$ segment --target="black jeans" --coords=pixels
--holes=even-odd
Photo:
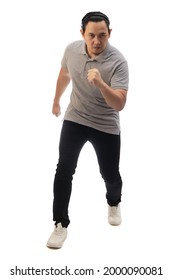
[[[102,132],[92,128],[69,121],[64,121],[61,133],[59,148],[59,163],[58,161],[54,182],[54,190],[53,213],[53,220],[57,223],[61,223],[63,227],[67,227],[70,222],[68,214],[68,207],[70,199],[71,193],[73,175],[74,175],[77,164],[78,158],[81,150],[84,144],[88,141],[92,144],[95,150],[100,168],[100,172],[105,182],[106,188],[106,193],[107,203],[111,206],[116,206],[121,200],[121,196],[122,182],[119,170],[120,146],[120,135],[115,135]]]

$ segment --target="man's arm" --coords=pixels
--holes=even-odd
[[[52,113],[56,116],[58,117],[59,116],[61,112],[60,111],[60,99],[65,90],[70,82],[71,79],[69,74],[67,70],[66,69],[62,67],[60,70],[59,75],[57,81],[56,87],[56,91],[53,104]]]
[[[113,89],[104,82],[101,77],[100,73],[97,69],[93,68],[95,69],[90,69],[88,72],[88,81],[95,86],[100,90],[106,102],[110,107],[115,109],[116,111],[120,111],[124,108],[126,101],[127,94],[127,90],[123,89]]]

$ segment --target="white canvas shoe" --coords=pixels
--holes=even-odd
[[[116,205],[118,206],[109,206],[108,204],[108,221],[110,225],[117,226],[121,224],[121,215],[120,204]]]
[[[61,223],[58,223],[51,235],[49,239],[48,238],[47,247],[50,248],[57,249],[61,248],[63,244],[66,239],[67,235],[67,228],[63,227],[62,227]]]

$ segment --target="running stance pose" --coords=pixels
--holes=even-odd
[[[127,62],[123,55],[114,47],[108,43],[111,33],[109,18],[104,14],[100,12],[89,12],[82,19],[81,33],[83,40],[76,41],[71,43],[67,46],[62,59],[61,67],[58,78],[52,112],[57,118],[60,114],[60,99],[71,80],[72,82],[72,90],[70,102],[66,111],[62,128],[59,149],[59,159],[54,180],[53,220],[55,221],[55,228],[47,243],[48,248],[61,248],[67,236],[67,228],[70,222],[69,218],[68,209],[71,194],[72,182],[80,152],[84,144],[88,141],[92,144],[95,150],[97,157],[101,175],[105,182],[106,190],[106,197],[108,205],[108,220],[111,225],[119,225],[121,221],[120,204],[121,200],[122,182],[119,170],[120,146],[120,132],[119,113],[125,106],[128,87],[128,67]]]

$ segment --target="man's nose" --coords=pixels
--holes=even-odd
[[[100,44],[100,41],[98,37],[96,35],[94,38],[94,43],[95,45]]]

